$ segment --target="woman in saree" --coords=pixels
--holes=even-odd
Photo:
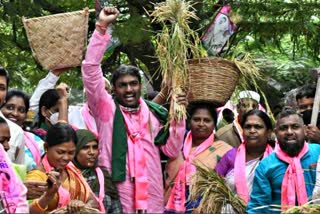
[[[241,126],[243,130],[243,136],[244,140],[240,146],[229,151],[224,155],[218,164],[215,169],[217,173],[225,178],[226,182],[234,192],[238,194],[244,201],[247,205],[250,195],[254,176],[254,172],[260,161],[263,158],[270,154],[273,150],[270,139],[272,132],[272,124],[268,115],[262,111],[255,109],[244,114]]]
[[[99,203],[103,203],[105,209],[105,213],[122,213],[122,208],[121,204],[116,187],[113,183],[111,176],[108,171],[104,168],[97,166],[98,157],[99,153],[98,148],[98,141],[94,133],[88,130],[84,129],[76,130],[78,141],[76,148],[76,153],[73,162],[76,167],[81,170],[82,174],[98,199]]]
[[[214,131],[217,119],[216,110],[212,104],[205,102],[196,102],[189,105],[188,109],[190,131],[188,132],[184,142],[183,148],[177,159],[169,160],[166,169],[165,193],[166,211],[167,213],[176,212],[190,212],[198,206],[199,201],[193,202],[187,202],[187,198],[189,193],[190,178],[196,171],[195,163],[202,164],[210,168],[214,168],[220,159],[228,150],[232,149],[232,147],[223,141],[214,141]]]
[[[47,189],[42,196],[34,200],[30,205],[30,213],[40,213],[57,209],[66,206],[69,213],[75,213],[85,206],[90,207],[104,209],[103,207],[100,207],[96,199],[89,186],[81,174],[81,172],[73,165],[72,161],[74,158],[76,150],[77,138],[75,131],[67,124],[60,122],[51,126],[48,131],[46,136],[45,147],[46,152],[37,168],[29,172],[26,177],[26,180],[31,181],[47,181]]]

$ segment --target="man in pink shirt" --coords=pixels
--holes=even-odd
[[[116,19],[119,13],[117,9],[112,7],[107,7],[101,10],[96,26],[96,29],[92,35],[82,67],[83,80],[86,91],[87,100],[96,121],[99,137],[99,165],[112,172],[112,179],[116,182],[124,212],[127,213],[137,212],[160,213],[164,212],[163,189],[163,183],[160,159],[160,149],[170,158],[175,158],[181,149],[185,130],[185,121],[174,121],[170,123],[170,128],[165,130],[162,128],[165,122],[163,115],[164,109],[154,103],[145,101],[141,97],[141,80],[139,69],[133,66],[127,65],[122,65],[113,73],[112,82],[115,100],[105,91],[103,77],[101,69],[101,61],[107,45],[110,40],[110,36],[106,32],[107,26]],[[168,135],[158,135],[160,133]]]

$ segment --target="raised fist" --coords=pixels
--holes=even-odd
[[[98,21],[99,25],[104,27],[107,28],[109,24],[113,22],[118,17],[119,13],[119,11],[114,7],[104,7],[101,11],[99,15]]]

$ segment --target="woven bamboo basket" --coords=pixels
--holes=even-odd
[[[89,207],[83,207],[80,211],[81,214],[102,214],[102,212],[101,212],[97,209]],[[53,214],[65,214],[69,213],[66,207],[62,207],[62,208],[57,209],[50,212],[48,213]]]
[[[234,63],[228,60],[221,58],[203,58],[199,59],[194,59],[188,60],[189,81],[188,90],[188,102],[199,101],[203,101],[210,102],[214,103],[217,107],[223,106],[230,98],[235,89],[235,88],[238,83],[240,75],[240,71]]]
[[[81,11],[71,12],[35,18],[27,19],[23,18],[23,23],[33,55],[37,62],[45,69],[50,70],[62,68],[73,67],[81,65],[82,60],[87,41],[87,40],[89,9],[87,8]]]

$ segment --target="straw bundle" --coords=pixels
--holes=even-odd
[[[79,213],[84,214],[100,214],[103,212],[101,212],[97,209],[89,207],[83,207],[80,211]],[[67,209],[67,207],[64,207],[57,209],[50,212],[50,214],[65,214],[69,213]]]
[[[32,52],[34,57],[41,65],[44,69],[51,70],[61,68],[81,66],[81,63],[86,45],[87,39],[89,9],[87,8],[82,11],[71,12],[35,18],[27,19],[23,18],[23,22]]]
[[[303,205],[299,206],[295,206],[290,208],[284,212],[282,213],[320,213],[320,204],[311,204],[314,203],[319,203],[320,199],[317,199],[310,201]]]
[[[196,210],[196,212],[201,213],[221,213],[222,208],[227,205],[232,207],[234,212],[239,213],[245,213],[245,205],[242,199],[241,199],[231,190],[229,186],[226,185],[224,178],[220,176],[214,171],[205,166],[198,164],[196,164],[197,171],[192,178],[190,188],[190,200],[196,200],[200,195],[202,198],[199,206]]]
[[[240,76],[239,83],[236,89],[237,93],[235,93],[235,94],[237,98],[238,93],[242,90],[246,90],[252,86],[254,87],[255,91],[259,92],[261,94],[267,109],[266,109],[272,121],[274,122],[275,120],[267,99],[264,93],[261,89],[257,81],[262,80],[264,80],[263,76],[258,68],[255,64],[253,59],[251,58],[249,54],[246,54],[241,57],[231,59],[235,64],[238,68],[241,74]],[[235,99],[238,100],[238,98]]]
[[[171,95],[172,98],[170,111],[169,113],[171,122],[174,118],[179,121],[186,116],[186,108],[177,104],[175,100],[177,94],[181,93],[182,91],[186,91],[186,87],[188,79],[188,66],[186,62],[191,55],[198,58],[202,55],[198,44],[200,44],[200,40],[195,32],[191,30],[188,24],[191,19],[198,19],[191,4],[187,1],[179,0],[167,0],[155,5],[155,9],[150,15],[155,18],[151,21],[160,23],[163,27],[161,32],[157,34],[156,43],[157,47],[156,52],[160,62],[160,68],[164,83],[170,88],[172,88]]]

